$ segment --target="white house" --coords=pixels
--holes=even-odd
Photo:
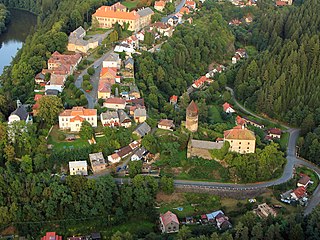
[[[83,107],[73,107],[72,109],[68,109],[63,111],[59,116],[59,128],[65,130],[69,130],[72,132],[79,132],[83,121],[88,121],[92,126],[93,127],[97,127],[97,109],[86,109]]]
[[[104,60],[102,66],[103,64],[103,68],[106,68],[107,67],[120,69],[121,65],[121,60],[119,56],[119,54],[115,53],[110,53]]]
[[[81,175],[86,176],[88,175],[87,168],[87,161],[72,161],[70,162],[69,163],[69,167],[70,175]]]
[[[229,103],[225,102],[223,105],[223,110],[227,113],[234,113],[235,111]]]
[[[104,113],[101,113],[100,115],[100,119],[103,126],[114,127],[119,126],[120,124],[120,120],[118,114],[118,112],[114,111],[108,111]]]
[[[115,110],[121,109],[125,109],[126,105],[126,101],[124,99],[116,97],[112,98],[110,98],[106,99],[104,103],[103,102],[103,106],[109,109],[117,109]]]
[[[8,124],[9,124],[15,121],[25,121],[27,123],[32,120],[29,118],[29,114],[24,106],[18,104],[18,108],[10,114],[9,118],[8,119]]]

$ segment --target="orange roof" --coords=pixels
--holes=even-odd
[[[236,121],[237,125],[244,125],[246,123],[245,119],[244,119],[238,115],[236,118]]]
[[[104,77],[105,75],[109,73],[111,75],[115,77],[118,75],[116,75],[117,73],[117,69],[115,68],[106,67],[102,68],[100,73],[100,77]]]
[[[198,79],[194,81],[194,84],[197,86],[195,87],[199,87],[202,86],[205,82],[209,82],[213,80],[211,80],[205,76],[203,76]]]
[[[105,100],[105,103],[112,104],[125,104],[126,102],[124,99],[116,97],[112,98],[109,98]]]
[[[162,1],[156,1],[154,5],[156,8],[156,6],[160,7],[164,7],[166,4],[166,2]]]
[[[63,111],[60,115],[61,116],[78,116],[76,115],[83,116],[96,116],[97,114],[97,109],[86,109],[83,107],[73,107],[72,109],[68,109]]]
[[[175,102],[179,101],[178,100],[178,96],[174,95],[170,97],[170,101]]]
[[[98,91],[101,92],[111,92],[111,87],[109,83],[102,81],[99,82]]]
[[[299,187],[292,192],[296,195],[297,198],[300,198],[304,196],[306,192],[306,188],[302,186]]]
[[[86,120],[78,115],[73,118],[69,120],[71,121],[69,122],[73,122],[77,121],[84,122],[82,121]]]
[[[189,14],[190,12],[190,10],[186,7],[182,7],[180,11],[180,13],[185,14]]]
[[[241,128],[241,126],[237,126],[237,127],[232,128],[234,129],[224,131],[224,138],[226,139],[243,140],[254,140],[256,139],[254,133],[251,131],[245,128]]]
[[[137,11],[128,12],[122,11],[118,11],[109,6],[101,6],[100,8],[96,10],[96,12],[92,15],[95,17],[115,18],[118,19],[135,20],[139,19],[140,16],[135,12]]]
[[[225,102],[223,105],[224,112],[225,111],[229,108],[233,108],[232,107],[229,103]]]
[[[164,226],[166,226],[172,222],[174,222],[178,224],[179,224],[179,222],[177,216],[173,213],[169,211],[164,214],[161,214],[160,217],[162,221]]]
[[[47,232],[45,236],[40,239],[43,240],[62,240],[62,236],[56,235],[56,233],[54,232]]]

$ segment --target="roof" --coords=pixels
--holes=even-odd
[[[113,53],[108,54],[104,60],[105,61],[119,61],[120,57],[119,58],[119,54],[113,52]]]
[[[129,122],[127,121],[131,122],[131,120],[125,111],[121,109],[118,110],[119,119],[120,123]]]
[[[311,179],[308,175],[304,174],[299,175],[302,177],[299,179],[298,184],[300,184],[305,185],[309,183]]]
[[[292,192],[296,195],[297,198],[299,198],[303,197],[306,193],[306,188],[302,186],[299,187]]]
[[[112,98],[109,98],[105,100],[105,103],[110,104],[125,104],[126,102],[124,99],[116,97]]]
[[[97,239],[101,239],[101,234],[99,233],[92,233],[91,236],[93,240]]]
[[[99,153],[95,153],[89,154],[89,158],[92,165],[98,165],[105,164],[105,160],[103,155],[102,152],[97,152]]]
[[[66,75],[63,75],[51,74],[50,79],[50,85],[64,85],[64,80],[65,82]]]
[[[143,17],[154,14],[154,13],[151,8],[147,7],[148,8],[144,8],[137,11],[137,14],[141,17]]]
[[[171,222],[175,222],[175,223],[179,224],[179,221],[176,215],[170,211],[168,211],[164,214],[161,214],[160,217],[164,226],[165,226],[171,223]]]
[[[130,64],[134,65],[134,61],[132,57],[131,59],[130,57],[124,61],[124,63],[125,65]]]
[[[147,116],[147,113],[145,108],[138,108],[134,110],[134,117],[143,117]]]
[[[121,158],[129,154],[132,150],[133,149],[129,146],[126,146],[120,149],[119,150],[117,153],[120,158]]]
[[[228,108],[232,108],[232,105],[228,104],[230,103],[225,102],[223,105],[224,112],[225,110],[226,112]]]
[[[220,149],[222,148],[224,143],[222,142],[216,142],[206,141],[191,139],[190,142],[191,140],[191,145],[193,148],[208,149],[206,150],[216,149]]]
[[[36,101],[37,101],[45,95],[39,94],[35,94],[34,99]]]
[[[221,210],[220,210],[207,214],[206,215],[208,220],[214,219],[215,218],[220,214],[224,215],[223,211]]]
[[[83,107],[73,107],[72,109],[68,109],[63,111],[59,116],[91,116],[96,116],[97,114],[97,109],[86,109]]]
[[[178,96],[174,95],[173,94],[170,98],[170,101],[175,102],[179,101],[178,100]]]
[[[281,135],[282,132],[281,129],[276,128],[272,128],[268,130],[268,133],[276,135]]]
[[[178,12],[185,14],[189,14],[190,12],[190,10],[186,7],[182,7],[180,11]]]
[[[70,119],[70,122],[80,121],[81,122],[85,121],[85,119],[81,117],[78,115]]]
[[[75,30],[72,32],[71,31],[70,37],[80,38],[82,35],[86,33],[85,29],[81,26],[79,27]]]
[[[145,122],[144,122],[138,126],[134,131],[135,132],[142,137],[149,133],[151,131],[151,127]]]
[[[87,167],[87,161],[70,161],[69,164],[69,168],[80,167]]]
[[[113,111],[108,111],[104,113],[101,113],[101,120],[114,119],[119,118],[118,113],[119,112]]]
[[[35,76],[35,79],[38,79],[45,80],[45,74],[44,74],[41,72],[39,73]]]
[[[159,125],[163,126],[170,127],[170,128],[175,126],[173,122],[173,120],[165,119],[161,119],[158,124]]]
[[[203,86],[202,85],[206,82],[208,82],[213,81],[205,76],[201,76],[200,78],[194,81],[194,85],[197,87]]]
[[[115,11],[115,7],[114,9],[113,6],[101,6],[101,7],[97,9],[95,13],[94,12],[93,17],[98,17],[113,18],[120,19],[135,20],[139,19],[140,15],[136,13],[136,11],[127,12],[125,11]],[[116,8],[119,9],[121,8]]]
[[[287,2],[283,1],[276,1],[276,5],[279,6],[286,6],[287,4]]]
[[[155,1],[154,5],[156,8],[156,6],[160,7],[164,7],[166,4],[166,2],[161,0],[159,1]]]
[[[245,119],[244,119],[238,115],[236,118],[236,121],[237,125],[244,125],[246,123]]]
[[[192,111],[190,112],[198,113],[198,108],[196,103],[192,100],[188,107],[187,106],[187,111]]]
[[[43,240],[62,240],[62,236],[57,235],[56,232],[47,232],[45,236],[40,239]]]
[[[233,129],[224,131],[224,138],[226,139],[243,140],[256,140],[255,136],[253,132],[245,128],[235,127]]]
[[[144,147],[142,147],[140,148],[133,154],[139,157],[140,158],[142,158],[144,153],[147,151]]]
[[[103,81],[99,81],[98,90],[100,92],[106,92],[111,93],[111,87],[110,83]]]
[[[135,99],[127,100],[128,103],[132,103],[132,105],[137,105],[144,106],[145,105],[144,100],[144,98],[137,98],[139,99]]]
[[[12,116],[10,115],[15,115],[19,116],[20,120],[25,120],[27,119],[29,114],[28,113],[24,105],[19,106],[15,111],[14,111],[9,115]]]
[[[110,74],[115,77],[117,76],[117,69],[115,68],[108,67],[104,67],[101,69],[100,76],[101,77],[102,77],[107,74],[109,73]]]
[[[59,91],[55,89],[48,89],[45,91],[45,95],[57,96],[59,93]]]

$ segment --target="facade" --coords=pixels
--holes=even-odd
[[[256,140],[255,136],[253,132],[245,128],[240,126],[237,126],[230,130],[224,131],[224,141],[228,141],[230,145],[229,151],[237,152],[243,154],[250,153],[254,153],[255,151],[255,144]]]
[[[204,141],[200,140],[190,139],[187,150],[187,158],[196,157],[200,157],[206,159],[212,159],[211,155],[210,150],[216,149],[220,149],[223,147],[224,143],[222,142],[218,142]]]
[[[108,82],[102,81],[100,79],[99,83],[98,88],[97,94],[98,92],[98,99],[103,98],[101,99],[106,99],[111,97],[111,86]]]
[[[273,129],[269,129],[268,132],[268,136],[273,139],[280,139],[281,137],[282,132],[281,129],[275,128],[271,128]]]
[[[118,113],[120,125],[122,127],[128,128],[131,127],[132,123],[130,118],[126,112],[124,110],[120,109],[119,111],[118,109]]]
[[[111,6],[101,6],[98,10],[97,8],[96,12],[91,16],[100,28],[112,28],[114,24],[118,22],[120,25],[129,24],[128,30],[133,31],[137,31],[151,23],[151,16],[155,13],[149,8],[145,8],[137,11],[133,11],[129,12],[126,7],[119,2]]]
[[[110,98],[106,99],[104,103],[103,102],[103,106],[109,109],[117,109],[115,110],[121,109],[125,109],[126,105],[126,101],[124,99],[116,97],[112,98]]]
[[[170,104],[175,105],[177,104],[178,100],[178,96],[174,95],[173,94],[170,98]]]
[[[147,117],[147,113],[145,108],[144,107],[142,108],[136,108],[134,111],[134,121],[137,123],[142,123],[146,121]]]
[[[119,56],[119,54],[115,53],[110,53],[103,61],[103,68],[108,68],[106,67],[111,68],[120,69],[121,65],[121,60]]]
[[[165,119],[161,119],[158,124],[158,127],[159,129],[170,130],[172,131],[175,126],[173,122],[173,120]]]
[[[144,147],[139,148],[136,152],[135,150],[135,152],[131,157],[131,161],[137,161],[142,159],[144,155],[147,151]]]
[[[99,152],[97,153],[89,154],[89,158],[91,165],[91,166],[93,173],[97,173],[106,169],[106,162],[102,153],[103,152]]]
[[[86,109],[83,107],[73,107],[72,109],[64,110],[59,116],[59,128],[65,130],[69,130],[72,132],[79,132],[83,121],[88,121],[92,126],[93,127],[97,127],[97,110],[95,109]]]
[[[70,162],[69,163],[69,167],[70,175],[81,175],[86,176],[88,175],[87,166],[87,161],[72,161]]]
[[[224,112],[229,113],[234,113],[235,111],[231,105],[229,103],[225,102],[223,105],[223,108]]]
[[[189,131],[194,132],[196,132],[198,129],[198,112],[199,114],[198,108],[195,102],[193,100],[189,105],[186,110],[186,127]]]
[[[174,233],[179,232],[179,221],[176,215],[173,213],[169,211],[164,214],[160,214],[160,228],[163,234],[164,233]]]

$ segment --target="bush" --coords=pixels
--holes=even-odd
[[[87,73],[91,76],[95,73],[95,69],[93,67],[89,67],[91,68],[88,68]]]
[[[89,81],[90,79],[90,75],[86,74],[83,76],[83,81]]]
[[[59,141],[64,141],[66,137],[66,135],[64,133],[60,132],[59,131],[58,138]]]

